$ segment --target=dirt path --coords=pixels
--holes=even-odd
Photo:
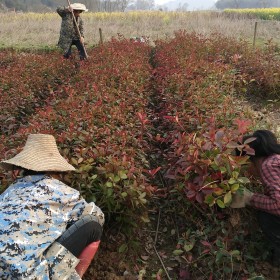
[[[253,115],[254,120],[257,127],[259,128],[272,130],[275,133],[280,137],[280,98],[274,100],[270,99],[266,100],[260,97],[251,96],[243,99],[236,98],[236,102],[237,106],[240,106],[245,114]]]

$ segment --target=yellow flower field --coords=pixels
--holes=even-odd
[[[260,8],[256,9],[227,9],[223,12],[231,14],[233,13],[236,14],[240,14],[247,15],[259,18],[265,20],[280,20],[280,8]]]

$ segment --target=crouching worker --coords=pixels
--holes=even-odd
[[[272,264],[275,268],[280,267],[280,146],[275,135],[271,131],[265,130],[257,130],[252,135],[248,135],[243,138],[243,142],[251,138],[252,141],[247,144],[254,150],[255,154],[250,156],[252,175],[259,178],[264,187],[264,194],[260,193],[253,193],[249,190],[245,190],[242,195],[235,194],[231,206],[233,208],[241,208],[246,206],[250,206],[256,209],[260,226],[264,234],[271,244],[273,256]]]
[[[59,279],[80,279],[90,263],[97,249],[102,233],[102,228],[104,221],[104,216],[101,210],[93,202],[89,203],[82,199],[78,191],[68,186],[57,178],[63,178],[64,172],[76,170],[60,154],[53,136],[45,134],[30,134],[23,150],[13,158],[1,162],[1,167],[15,173],[22,169],[23,177],[19,178],[0,195],[0,280],[32,279],[36,280]]]
[[[88,11],[85,5],[80,3],[75,3],[67,7],[57,7],[57,13],[61,16],[62,20],[61,24],[60,35],[58,43],[58,46],[63,50],[64,54],[64,58],[68,59],[72,53],[72,45],[76,46],[79,52],[80,60],[83,60],[87,58],[86,52],[84,46],[84,26],[82,18],[80,17],[80,13]]]

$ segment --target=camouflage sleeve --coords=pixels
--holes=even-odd
[[[80,17],[79,26],[79,30],[82,38],[83,36],[84,38],[84,24],[82,19]]]
[[[102,211],[94,202],[91,202],[87,204],[84,210],[83,215],[88,215],[86,214],[92,215],[96,217],[97,217],[99,223],[102,227],[104,225],[105,219],[104,213]]]
[[[64,6],[65,7],[57,7],[56,11],[57,11],[58,14],[62,17],[64,17],[68,12],[69,14],[69,12],[68,8]]]
[[[100,208],[93,203],[94,202],[88,203],[81,197],[77,197],[75,194],[70,201],[68,201],[63,210],[64,210],[68,218],[68,223],[71,224],[76,221],[82,217],[86,215],[91,215],[96,216],[101,226],[103,226],[104,222],[104,215]]]

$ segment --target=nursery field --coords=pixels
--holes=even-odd
[[[245,40],[236,39],[217,33],[209,35],[177,30],[172,36],[144,42],[128,39],[121,35],[94,46],[88,46],[89,59],[80,63],[75,57],[65,61],[57,50],[36,51],[5,48],[0,51],[0,122],[0,159],[9,158],[18,152],[29,133],[47,133],[54,134],[61,152],[79,171],[67,177],[67,183],[80,191],[88,201],[95,201],[104,211],[106,220],[101,247],[84,279],[112,280],[125,279],[176,279],[186,280],[261,279],[274,280],[269,262],[269,248],[256,222],[254,209],[233,209],[229,207],[234,193],[245,187],[261,191],[261,187],[248,176],[246,170],[248,157],[234,155],[235,148],[242,146],[238,142],[243,135],[257,128],[273,129],[279,135],[280,129],[275,121],[270,122],[245,106],[248,99],[257,104],[261,99],[261,109],[279,108],[280,75],[279,70],[279,48],[271,40],[260,48],[254,48]],[[1,171],[0,192],[4,190],[10,182],[8,174]]]

